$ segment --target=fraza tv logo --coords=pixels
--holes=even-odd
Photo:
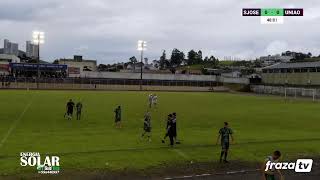
[[[58,174],[60,170],[60,166],[59,162],[60,158],[57,156],[45,156],[44,160],[43,158],[42,160],[39,152],[21,152],[20,155],[20,165],[24,167],[28,166],[35,167],[36,167],[37,170],[39,174]]]
[[[303,173],[310,172],[311,172],[312,168],[313,160],[311,159],[298,159],[295,163],[293,162],[290,163],[286,162],[280,162],[274,163],[270,161],[269,160],[266,164],[266,168],[265,171],[277,169],[278,170],[295,170],[295,172]]]

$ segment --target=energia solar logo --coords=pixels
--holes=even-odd
[[[58,174],[60,171],[60,165],[59,160],[61,159],[57,156],[44,156],[46,157],[42,159],[39,152],[21,152],[20,155],[20,165],[24,167],[28,166],[35,167],[36,167],[37,170],[39,174]]]

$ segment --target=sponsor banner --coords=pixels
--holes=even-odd
[[[68,73],[71,74],[80,74],[80,68],[76,67],[69,67],[68,69]]]
[[[28,167],[26,166],[34,167],[39,174],[58,174],[60,171],[60,158],[57,156],[41,156],[39,152],[21,152],[20,155],[20,165],[23,167]]]

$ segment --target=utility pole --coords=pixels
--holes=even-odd
[[[36,46],[37,44],[37,81],[36,79],[37,83],[37,89],[39,89],[40,73],[40,44],[43,44],[44,42],[44,32],[34,31],[33,34],[33,42]]]
[[[138,51],[142,52],[141,53],[141,59],[140,64],[141,62],[140,75],[140,91],[142,91],[143,77],[143,60],[144,50],[146,50],[147,42],[145,41],[139,40],[138,43]]]

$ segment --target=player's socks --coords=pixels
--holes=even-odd
[[[139,138],[140,141],[142,141],[144,137],[144,134],[142,134]]]
[[[142,139],[145,135],[145,131],[141,136]]]
[[[181,144],[179,140],[176,139],[176,144]]]
[[[221,151],[220,160],[220,162],[222,162],[223,154],[224,156],[224,151]]]
[[[228,152],[225,152],[224,155],[224,162],[227,162],[227,158]]]

